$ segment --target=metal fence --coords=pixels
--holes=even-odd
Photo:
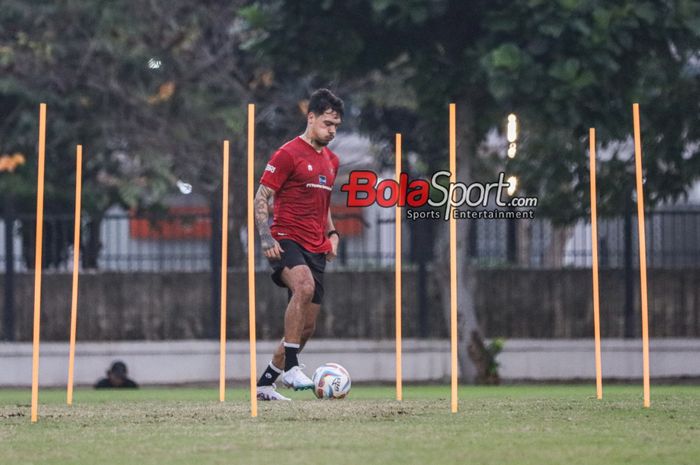
[[[190,329],[172,333],[189,337],[214,337],[218,322],[221,223],[206,210],[147,217],[113,211],[98,222],[86,217],[81,228],[81,269],[89,274],[82,305],[91,316],[84,320],[91,329],[124,328],[122,337],[142,337],[132,331],[155,308],[169,309],[147,320]],[[566,283],[574,279],[577,283],[589,275],[591,249],[590,224],[582,222],[559,229],[544,219],[527,220],[478,220],[468,223],[466,256],[482,274],[486,288],[495,272],[502,285],[517,276],[524,282],[543,284],[542,276],[569,276],[555,291],[538,289],[525,293],[542,300],[542,308],[558,307],[585,314],[587,292]],[[368,327],[387,328],[386,315],[378,311],[391,305],[389,293],[377,289],[390,289],[393,277],[395,234],[394,209],[368,208],[360,214],[333,214],[343,236],[337,260],[328,264],[329,282],[335,282],[336,307],[349,306],[360,321],[372,322]],[[651,292],[650,306],[680,328],[692,328],[697,320],[697,299],[694,293],[700,262],[700,208],[648,211],[646,229],[649,268],[666,287]],[[627,338],[638,334],[636,218],[602,218],[599,223],[599,243],[601,271],[608,279],[611,317]],[[34,264],[34,218],[28,215],[0,225],[0,268],[5,272],[0,285],[3,294],[2,339],[11,340],[29,333],[27,309],[31,308],[31,271]],[[446,265],[437,255],[435,245],[447,226],[446,221],[403,221],[403,261],[408,282],[405,292],[415,309],[415,336],[428,337],[435,315],[437,282],[429,277],[438,268]],[[73,217],[47,216],[44,225],[44,269],[51,274],[43,283],[54,299],[65,298],[65,283],[72,268]],[[480,308],[487,314],[509,312],[508,303],[522,303],[523,289],[505,284],[495,293],[482,290]],[[241,272],[246,268],[246,228],[229,227],[229,269]],[[259,250],[255,251],[258,271],[267,270],[269,266]],[[236,303],[245,292],[241,289],[232,290]],[[244,273],[238,273],[234,285],[242,285]],[[157,324],[159,337],[171,334]],[[60,335],[65,328],[59,325],[50,329]],[[533,313],[541,328],[548,323]],[[686,334],[678,328],[663,334]],[[191,323],[199,313],[203,322]],[[277,298],[284,293],[268,292]]]
[[[221,234],[215,218],[206,211],[145,217],[126,213],[110,213],[102,218],[97,232],[93,221],[86,217],[81,228],[81,267],[109,271],[205,271],[218,266]],[[565,227],[556,227],[545,219],[528,220],[472,220],[469,225],[467,258],[478,267],[518,267],[539,269],[586,268],[591,266],[591,246],[590,223],[582,221]],[[649,267],[667,268],[700,267],[700,208],[681,209],[649,211],[646,218],[647,259]],[[372,269],[393,267],[395,250],[393,210],[378,209],[370,214],[336,215],[336,221],[357,223],[350,234],[344,235],[338,253],[338,260],[329,265],[329,269]],[[599,260],[602,268],[635,267],[638,262],[637,229],[636,218],[602,218],[599,222]],[[34,269],[35,225],[34,216],[21,216],[0,226],[0,269],[20,272]],[[52,215],[45,218],[43,256],[45,269],[56,271],[72,270],[73,217],[69,215]],[[445,224],[433,221],[403,221],[404,264],[409,267],[434,260],[436,238]],[[229,234],[229,246],[233,251],[228,266],[233,269],[245,268],[247,261],[242,258],[247,248],[246,227],[232,228]],[[256,240],[256,261],[258,269],[265,269],[267,265]]]
[[[221,249],[221,224],[209,212],[198,211],[190,213],[171,214],[156,216],[142,216],[126,213],[110,213],[100,218],[98,229],[90,218],[84,218],[81,227],[80,269],[92,269],[104,271],[134,272],[139,271],[160,272],[177,271],[186,272],[205,271],[219,268]],[[348,220],[362,225],[360,232],[343,237],[336,262],[329,264],[330,269],[382,268],[394,264],[394,220],[378,219],[371,224],[361,215],[349,215],[336,215],[336,221]],[[21,215],[9,222],[0,220],[0,269],[24,272],[33,270],[35,261],[35,216]],[[68,215],[46,215],[43,224],[43,268],[48,271],[67,272],[73,270],[73,238],[74,218]],[[247,228],[229,228],[229,269],[244,269],[247,265]],[[262,270],[268,267],[258,241],[255,242],[256,268]]]
[[[470,255],[477,265],[490,267],[511,266],[542,269],[573,268],[589,268],[592,264],[591,224],[586,221],[563,227],[557,227],[547,220],[537,219],[528,221],[518,220],[506,220],[495,222],[476,222],[471,227]],[[650,268],[679,268],[700,266],[700,209],[694,208],[648,211],[645,220],[647,263]],[[639,266],[637,219],[634,215],[598,219],[598,240],[599,262],[602,268],[620,268]]]

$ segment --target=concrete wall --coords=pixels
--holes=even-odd
[[[102,272],[82,274],[80,282],[78,337],[79,341],[157,340],[216,338],[218,333],[218,310],[212,311],[211,300],[218,302],[218,293],[211,290],[211,275],[207,273],[127,273]],[[475,298],[479,319],[485,334],[490,337],[523,338],[579,338],[592,336],[591,270],[543,270],[495,269],[478,271]],[[318,323],[316,337],[380,339],[392,338],[394,333],[394,271],[339,272],[327,272],[326,297]],[[700,269],[653,270],[649,271],[650,330],[653,337],[700,337]],[[420,310],[417,299],[418,277],[415,271],[405,271],[403,276],[404,288],[404,333],[406,337],[416,337],[422,334],[419,330],[420,312],[424,311],[425,335],[434,338],[445,338],[448,333],[435,282],[427,282],[428,306]],[[70,274],[46,273],[43,278],[42,340],[67,340],[69,332],[70,294]],[[621,270],[603,270],[600,275],[602,336],[611,338],[624,336],[624,276]],[[260,339],[274,339],[281,336],[286,293],[272,284],[267,273],[257,273],[257,332]],[[231,338],[247,339],[248,318],[247,274],[232,271],[229,275],[228,333]],[[31,340],[33,312],[33,274],[19,274],[16,278],[16,340]],[[635,289],[635,301],[640,294]],[[0,293],[4,292],[0,279]]]
[[[132,378],[143,384],[216,383],[219,375],[219,341],[189,341],[79,343],[76,352],[75,381],[76,385],[92,385],[115,359],[126,361]],[[499,359],[501,376],[504,382],[515,381],[590,380],[595,377],[593,340],[530,340],[516,339],[507,341]],[[392,382],[395,378],[395,346],[392,340],[312,340],[301,355],[301,361],[307,365],[309,375],[320,364],[332,361],[346,366],[355,382]],[[652,339],[650,345],[650,372],[653,379],[688,377],[700,378],[700,339]],[[449,344],[447,340],[408,340],[403,345],[403,374],[405,382],[447,382],[450,375]],[[603,374],[605,379],[640,379],[642,374],[641,342],[637,340],[606,339],[602,343]],[[30,343],[0,344],[0,386],[31,386],[32,347]],[[62,387],[66,385],[68,368],[68,345],[64,343],[49,343],[41,345],[40,382],[41,387]],[[248,379],[249,369],[248,342],[230,341],[227,348],[227,379],[240,382]],[[257,372],[262,373],[277,342],[262,341],[257,344]]]

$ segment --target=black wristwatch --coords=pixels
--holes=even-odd
[[[340,235],[337,230],[332,230],[327,233],[327,237],[329,238],[333,235],[335,234],[340,240]]]

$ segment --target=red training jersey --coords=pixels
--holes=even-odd
[[[261,184],[275,191],[273,222],[270,231],[276,240],[291,239],[312,253],[326,253],[332,250],[331,244],[325,233],[332,189],[337,173],[340,159],[325,146],[319,153],[299,136],[285,144],[273,154],[260,180]]]

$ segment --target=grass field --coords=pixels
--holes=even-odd
[[[29,390],[0,390],[0,464],[142,465],[213,464],[467,464],[664,464],[700,464],[700,386],[652,386],[652,409],[642,409],[641,386],[606,386],[604,401],[596,401],[594,386],[536,386],[460,387],[460,413],[449,413],[449,390],[443,386],[404,387],[404,402],[393,401],[394,392],[392,387],[354,387],[349,399],[338,401],[318,401],[308,392],[293,394],[293,403],[260,403],[259,417],[251,420],[246,393],[242,388],[229,390],[227,403],[219,403],[216,388],[144,389],[130,392],[77,390],[72,408],[65,405],[65,391],[41,390],[39,423],[32,425],[29,420]]]

